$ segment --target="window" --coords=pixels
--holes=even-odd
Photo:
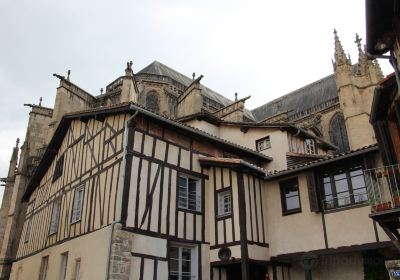
[[[154,112],[159,112],[159,100],[158,93],[154,91],[150,91],[152,92],[147,93],[146,100],[146,108]]]
[[[169,275],[168,280],[197,280],[197,272],[198,268],[197,259],[197,248],[185,245],[171,245],[169,248]]]
[[[54,171],[53,177],[52,181],[54,182],[55,181],[62,175],[63,171],[64,155],[63,155],[57,160],[56,165]]]
[[[315,146],[315,141],[312,139],[305,139],[305,143],[304,141],[305,146],[305,150],[307,154],[317,154]]]
[[[48,267],[48,261],[49,257],[47,256],[46,256],[42,258],[39,274],[39,280],[46,280]]]
[[[75,267],[73,280],[79,280],[80,278],[80,271],[81,259],[76,259],[75,262]]]
[[[53,203],[51,219],[49,233],[49,235],[56,233],[58,231],[59,219],[61,204],[61,200],[59,199],[53,202]]]
[[[59,279],[61,280],[65,280],[66,279],[66,275],[68,259],[68,252],[64,252],[66,253],[61,254],[61,262],[60,271],[60,275]]]
[[[197,211],[201,211],[201,193],[200,180],[189,177],[179,176],[178,183],[178,208],[188,210]]]
[[[366,202],[368,198],[366,186],[363,173],[362,165],[356,164],[357,165],[347,166],[324,172],[322,178],[324,197],[324,206],[326,210],[342,207],[350,206],[351,205]]]
[[[218,202],[218,216],[226,216],[231,214],[232,208],[231,194],[231,190],[229,189],[230,190],[226,190],[218,192],[217,196]]]
[[[26,244],[29,240],[31,230],[32,222],[32,216],[28,218],[26,222],[26,227],[24,241]]]
[[[300,198],[298,181],[297,177],[293,179],[287,180],[280,182],[281,197],[282,207],[283,214],[290,214],[294,213],[301,212]]]
[[[84,187],[82,186],[75,189],[73,206],[71,218],[71,222],[73,223],[77,222],[81,220],[82,206],[83,203]]]
[[[265,136],[267,137],[257,140],[256,143],[257,151],[260,151],[271,148],[270,136]]]
[[[347,131],[343,114],[339,113],[336,113],[332,118],[330,122],[329,133],[331,142],[338,147],[339,147],[339,151],[337,152],[344,152],[349,150],[349,144],[348,140]]]

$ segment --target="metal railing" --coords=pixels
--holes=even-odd
[[[371,212],[378,212],[400,207],[400,164],[395,164],[397,165],[392,165],[364,170],[365,183],[366,183],[368,192],[369,202],[371,206]]]
[[[328,198],[323,199],[322,202],[323,207],[325,211],[350,207],[357,205],[363,204],[367,203],[368,199],[368,194],[365,192],[361,193],[351,194],[344,196],[339,196]]]

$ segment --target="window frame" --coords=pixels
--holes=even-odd
[[[48,269],[49,255],[42,257],[39,271],[39,275],[38,279],[41,280],[46,280],[47,278]]]
[[[321,171],[320,175],[321,195],[322,193],[323,209],[325,211],[334,211],[358,206],[362,206],[368,203],[368,196],[367,183],[366,183],[363,171],[365,168],[364,163],[355,161],[357,162],[351,162],[351,163],[339,166],[335,166],[331,168],[326,168]],[[325,184],[324,179],[329,178],[332,199],[329,201],[333,201],[333,205],[327,208],[327,197],[325,188]],[[344,192],[348,192],[348,197],[350,198],[350,202],[343,205],[339,205],[338,200],[338,193],[342,193]],[[360,195],[365,195],[367,196],[365,200],[356,202],[355,197],[354,190],[365,189],[365,193],[357,194]],[[346,180],[347,184],[347,191],[338,192],[336,182],[341,180]],[[364,186],[360,187],[354,188],[352,178],[362,176],[364,182]],[[335,176],[340,174],[345,174],[346,178],[335,180]],[[351,172],[355,171],[358,170],[362,170],[360,175],[351,176]],[[343,170],[343,172],[338,173],[339,170]],[[329,176],[324,176],[326,174]]]
[[[24,243],[28,243],[29,242],[31,230],[32,224],[33,215],[32,215],[25,221],[27,222],[26,226],[24,239]]]
[[[57,179],[61,177],[63,173],[63,169],[65,160],[65,153],[63,153],[57,160],[55,166],[52,179],[52,183],[56,181]]]
[[[200,249],[198,245],[185,243],[172,242],[168,244],[167,258],[168,260],[168,278],[169,280],[171,275],[170,267],[170,263],[172,259],[171,256],[171,247],[179,248],[178,249],[178,275],[172,275],[174,276],[178,276],[178,280],[182,280],[182,276],[189,276],[191,280],[192,279],[194,280],[198,280],[199,270],[201,267],[200,263],[201,259],[199,257],[199,251]],[[188,275],[182,275],[182,264],[183,260],[182,255],[182,249],[189,249],[190,251],[190,264],[191,262],[190,271],[190,276]]]
[[[203,196],[202,189],[202,179],[182,173],[178,173],[177,180],[176,202],[176,206],[179,211],[189,212],[194,213],[202,213]],[[200,196],[199,200],[198,202],[196,197],[196,200],[196,205],[195,210],[189,208],[189,179],[197,181],[196,182],[196,196]],[[187,197],[187,206],[185,207],[180,205],[180,187],[181,189],[180,182],[180,178],[182,178],[186,179]],[[199,203],[197,206],[197,202]]]
[[[61,264],[59,274],[59,278],[60,280],[64,280],[67,279],[67,275],[68,257],[68,251],[65,252],[60,254],[61,258]]]
[[[79,186],[75,188],[74,192],[73,205],[71,211],[71,224],[74,224],[80,222],[82,219],[82,211],[84,199],[85,191],[85,185],[79,185]],[[82,195],[79,208],[81,209],[79,209],[80,215],[79,213],[79,218],[74,218],[75,211],[75,207],[77,191],[82,193]]]
[[[281,181],[279,181],[281,199],[281,203],[282,213],[283,216],[294,214],[303,212],[302,211],[301,198],[300,187],[298,177],[291,177],[293,178],[288,178]],[[296,182],[297,188],[299,207],[297,208],[288,210],[287,207],[285,192],[285,188],[289,185],[288,184],[292,182]]]
[[[306,155],[307,154],[316,155],[318,154],[316,144],[314,139],[308,138],[304,140],[304,146]]]
[[[232,187],[226,187],[215,191],[216,207],[216,217],[219,221],[219,219],[224,219],[229,218],[232,216],[233,210]],[[230,211],[226,213],[221,213],[220,210],[220,199],[223,193],[229,193],[230,199]]]
[[[264,137],[256,140],[255,142],[256,146],[256,150],[259,152],[272,148],[271,142],[271,138],[270,135],[268,135]],[[263,148],[259,148],[259,144],[261,143],[265,143],[265,146]]]
[[[76,260],[75,258],[75,263],[74,267],[73,278],[71,279],[75,280],[79,280],[80,278],[81,262],[81,258],[77,258]]]
[[[48,235],[50,236],[57,233],[58,231],[60,219],[61,210],[61,206],[62,202],[61,198],[58,198],[54,200],[52,204],[52,213],[51,213],[49,229]],[[57,216],[57,225],[54,230],[53,232],[52,228],[54,212],[55,207],[54,209],[55,204],[58,204],[59,206]]]

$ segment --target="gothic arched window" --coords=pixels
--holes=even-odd
[[[344,152],[350,150],[349,145],[346,127],[344,118],[342,113],[336,113],[332,118],[330,122],[329,133],[331,142],[338,147],[339,147],[339,152]]]
[[[158,93],[154,91],[151,91],[147,93],[146,100],[146,108],[150,110],[155,112],[159,112],[159,100]]]

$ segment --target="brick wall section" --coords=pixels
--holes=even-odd
[[[114,231],[113,235],[111,253],[110,257],[110,261],[109,280],[129,280],[131,265],[131,255],[133,238],[132,233],[122,230],[121,224],[116,224],[114,227]]]

